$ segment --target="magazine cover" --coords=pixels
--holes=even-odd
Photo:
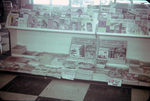
[[[84,45],[72,44],[70,50],[70,56],[73,57],[84,57]]]
[[[94,26],[93,22],[93,18],[92,15],[88,14],[84,14],[80,17],[82,18],[81,21],[82,19],[81,24],[81,31],[85,31],[92,32],[93,30],[93,26]]]
[[[27,27],[26,19],[22,18],[18,18],[18,26],[21,27]]]
[[[53,56],[51,60],[51,64],[50,62],[51,66],[56,67],[63,67],[63,63],[67,57],[69,55],[65,54],[53,54]]]
[[[108,59],[109,53],[109,48],[105,48],[101,47],[103,48],[99,48],[99,51],[98,58],[101,58]]]
[[[19,57],[9,56],[9,57],[4,60],[4,61],[11,62],[15,62],[21,58]]]
[[[96,54],[96,45],[86,45],[85,48],[85,57],[91,58],[95,58]]]
[[[70,29],[71,30],[76,31],[80,31],[81,29],[81,19],[77,18],[71,18]]]
[[[18,20],[19,14],[15,14],[11,13],[9,17],[9,25],[12,26],[18,26]]]
[[[36,28],[37,26],[37,17],[32,15],[33,14],[29,14],[28,22],[27,26],[30,28]]]
[[[114,59],[118,59],[125,60],[126,58],[126,48],[115,48],[114,51]]]
[[[114,33],[123,33],[121,32],[122,30],[122,20],[110,19],[112,20],[107,19],[106,25],[109,26],[110,26],[109,31],[107,32]]]
[[[113,78],[122,78],[123,77],[122,72],[116,69],[110,69],[108,75],[109,76]]]
[[[51,12],[51,14],[50,18],[48,22],[48,28],[51,29],[59,29],[60,23],[60,19],[61,13],[59,12]]]
[[[65,60],[63,63],[63,67],[66,68],[73,69],[77,69],[78,65],[78,62],[77,61]]]
[[[128,80],[133,82],[134,80],[134,82],[137,81],[138,83],[138,77],[139,75],[138,74],[134,74],[126,72],[123,72],[123,78],[124,80]]]
[[[42,28],[43,23],[42,20],[43,19],[37,19],[37,28]]]
[[[130,65],[128,66],[132,65],[139,66],[140,64],[139,65],[139,60],[133,59],[131,59],[127,58],[126,61],[126,65]]]
[[[150,67],[143,67],[143,75],[145,75],[150,76]]]
[[[121,60],[125,60],[126,58],[127,43],[127,41],[112,40],[108,40],[102,39],[99,41],[99,48],[97,57],[103,59],[110,59]]]
[[[150,76],[140,75],[139,76],[139,81],[150,83]]]
[[[71,17],[71,13],[69,12],[61,12],[60,23],[59,29],[64,30],[69,30],[70,29]]]
[[[138,74],[143,74],[143,68],[141,68],[137,66],[130,66],[129,69],[129,73]]]
[[[81,38],[73,37],[72,40],[70,48],[70,56],[77,57],[82,57],[91,58],[95,57],[96,53],[96,39],[91,39],[93,38],[89,39],[91,38]]]
[[[107,62],[107,60],[99,59],[97,59],[96,62],[96,67],[101,68],[105,68],[105,66]]]

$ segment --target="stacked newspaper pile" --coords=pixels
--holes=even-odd
[[[20,45],[16,45],[16,46],[12,48],[12,54],[21,54],[27,51],[27,50],[26,46]]]

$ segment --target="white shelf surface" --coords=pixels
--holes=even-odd
[[[142,38],[150,38],[150,35],[140,35],[128,34],[114,33],[109,33],[97,32],[97,35],[100,36],[114,36],[118,37],[116,36],[121,37],[129,37]]]
[[[93,32],[82,31],[78,31],[66,30],[53,29],[49,29],[35,28],[21,27],[10,26],[6,26],[6,28],[10,29],[21,30],[34,31],[48,32],[56,32],[63,33],[67,33],[71,34],[69,33],[76,34],[80,34],[91,35],[95,35],[95,34],[94,30]]]

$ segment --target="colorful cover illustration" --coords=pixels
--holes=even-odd
[[[9,17],[9,25],[12,26],[18,26],[18,20],[19,14],[15,14],[11,13]]]
[[[71,30],[76,31],[80,31],[81,29],[81,19],[77,18],[71,18],[70,29]]]
[[[115,48],[114,51],[114,58],[117,59],[125,60],[126,58],[126,48]]]
[[[70,51],[70,55],[74,57],[84,57],[84,45],[82,45],[72,44],[71,47]]]

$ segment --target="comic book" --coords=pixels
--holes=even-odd
[[[19,14],[15,14],[11,13],[9,17],[9,25],[12,26],[18,26],[18,20]]]

